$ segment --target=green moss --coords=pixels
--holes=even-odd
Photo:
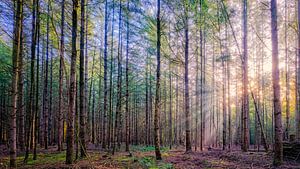
[[[45,154],[41,153],[37,155],[37,160],[33,160],[33,156],[34,155],[30,154],[27,162],[26,165],[34,165],[47,164],[51,164],[63,162],[65,161],[65,152],[60,152],[62,153],[53,153]],[[20,165],[18,166],[23,165],[24,156],[19,156],[21,157],[17,157],[17,163]]]
[[[131,147],[132,151],[137,151],[144,152],[155,151],[155,147],[153,146],[133,146]],[[169,150],[169,148],[167,147],[160,147],[161,152],[165,152]]]
[[[30,154],[28,160],[26,164],[24,164],[24,156],[18,156],[17,159],[17,166],[27,167],[40,165],[45,164],[50,164],[61,163],[65,161],[65,152],[62,152],[58,153],[53,153],[45,154],[41,153],[37,154],[37,160],[33,160],[33,156],[34,155]],[[4,166],[8,166],[9,164],[9,157],[4,157],[6,158],[3,158],[0,164],[0,168]]]
[[[143,166],[150,169],[172,169],[174,168],[172,164],[163,162],[164,161],[156,161],[155,157],[153,156],[147,156],[145,157],[144,157],[140,159],[139,158],[139,163]]]

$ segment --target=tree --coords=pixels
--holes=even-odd
[[[86,157],[86,145],[85,141],[86,121],[86,98],[85,93],[86,95],[85,88],[86,85],[84,75],[85,71],[87,71],[84,66],[85,62],[84,53],[84,47],[85,23],[85,0],[81,0],[81,18],[80,37],[80,80],[79,84],[80,90],[80,97],[79,95],[80,101],[80,129],[79,133],[80,143],[80,157],[82,158]]]
[[[34,141],[33,148],[33,160],[36,160],[37,158],[37,150],[38,134],[37,125],[38,127],[38,122],[39,116],[38,118],[39,102],[39,68],[40,52],[40,24],[39,26],[40,20],[39,1],[39,0],[36,1],[37,5],[36,11],[37,15],[37,18],[36,22],[37,28],[37,57],[36,64],[37,62],[36,71],[36,84],[35,107],[35,111],[33,115],[32,121],[33,127],[32,126],[33,140]],[[28,154],[29,154],[29,150],[25,152]]]
[[[48,125],[49,111],[48,92],[48,77],[49,59],[49,38],[50,30],[49,26],[50,14],[50,0],[48,0],[47,7],[47,13],[46,32],[46,57],[44,73],[45,75],[44,80],[43,99],[44,104],[43,109],[43,127],[44,139],[44,148],[47,149],[48,149]]]
[[[300,0],[298,0],[298,18],[298,49],[298,58],[296,59],[298,63],[296,63],[297,71],[296,84],[297,82],[296,91],[296,109],[297,113],[296,126],[296,131],[297,139],[300,140]]]
[[[10,160],[10,164],[9,164],[11,168],[16,168],[16,158],[17,154],[16,143],[16,117],[18,96],[18,92],[19,74],[20,72],[19,67],[19,63],[22,58],[22,55],[20,54],[21,50],[22,23],[23,23],[22,19],[23,11],[23,0],[17,0],[15,1],[16,5],[14,22],[13,48],[12,59],[13,66],[12,69],[13,73],[12,78],[13,76],[12,83],[12,97],[11,104],[12,102],[12,107],[10,115],[10,127],[9,136]]]
[[[122,113],[121,111],[122,105],[121,101],[122,97],[122,62],[121,64],[122,56],[122,15],[122,7],[121,0],[119,2],[119,37],[118,50],[118,54],[117,58],[118,62],[117,89],[117,101],[115,119],[115,127],[113,139],[113,154],[114,154],[116,147],[116,142],[118,142],[118,147],[120,147],[120,139],[122,123]]]
[[[285,95],[286,107],[286,121],[285,132],[285,136],[284,138],[288,140],[289,139],[290,123],[290,98],[289,100],[290,94],[289,75],[288,56],[288,36],[287,32],[288,30],[287,26],[288,14],[288,9],[287,5],[288,3],[289,2],[285,1],[285,6],[284,15],[285,19],[284,26],[284,34],[285,40],[284,38],[285,44],[285,75],[286,91]]]
[[[129,0],[127,0],[127,8],[128,12],[127,17],[127,24],[126,22],[127,27],[126,34],[126,69],[126,78],[125,76],[126,84],[126,104],[125,121],[125,136],[126,148],[125,146],[126,151],[129,151],[129,78],[128,80],[129,72],[129,67],[128,63],[129,59],[128,56],[129,58]],[[146,111],[148,111],[148,107],[146,107]],[[148,133],[148,130],[145,131]],[[147,121],[148,123],[148,119],[146,119]],[[148,141],[147,139],[147,143],[148,145]],[[146,78],[148,78],[147,75]],[[148,92],[148,91],[149,90],[145,91]],[[146,98],[147,101],[148,98]],[[147,97],[149,96],[145,96]]]
[[[104,93],[104,97],[103,114],[103,118],[104,118],[102,126],[102,148],[106,148],[106,140],[107,140],[106,136],[105,132],[106,134],[107,116],[107,40],[108,22],[108,4],[107,0],[105,0],[105,19],[104,28],[105,26],[104,33],[104,90],[103,88]]]
[[[64,38],[65,12],[65,0],[62,0],[61,5],[61,31],[60,48],[60,52],[59,71],[59,96],[58,121],[58,140],[57,138],[58,146],[58,151],[62,151],[63,149],[63,143],[62,145],[63,139],[63,114],[62,110],[63,106],[63,96],[62,98],[63,92],[63,68],[64,50]]]
[[[76,59],[77,53],[76,48],[77,28],[77,19],[79,4],[78,5],[78,0],[73,0],[72,17],[72,53],[71,57],[70,78],[69,99],[69,108],[67,116],[67,136],[66,140],[67,144],[66,159],[66,163],[68,164],[72,164],[73,162],[73,154],[74,134],[74,124],[75,108],[76,92],[75,88],[76,84]]]
[[[34,79],[35,81],[34,74],[34,68],[35,58],[36,46],[37,34],[37,30],[36,21],[37,23],[36,14],[37,14],[36,9],[38,4],[38,0],[34,0],[32,3],[32,26],[31,45],[31,52],[30,71],[30,80],[29,97],[29,101],[27,111],[27,116],[26,122],[27,120],[26,131],[26,135],[25,133],[26,139],[26,151],[24,161],[26,163],[28,159],[29,153],[29,142],[30,134],[31,122],[33,122],[33,120],[31,118],[35,112],[35,106],[33,102],[34,102],[33,98],[34,98],[35,84]],[[23,142],[25,140],[20,140],[20,142]]]
[[[156,90],[155,101],[154,128],[154,137],[155,151],[157,161],[162,159],[160,150],[159,131],[159,125],[160,107],[160,71],[161,57],[160,59],[161,49],[161,25],[160,10],[160,0],[157,0],[157,13],[156,17],[157,25],[157,33],[156,31],[157,36],[157,40],[156,44],[157,48],[157,61],[156,80]]]
[[[242,122],[242,150],[246,152],[247,150],[248,152],[249,142],[249,128],[248,124],[249,118],[248,120],[249,114],[249,105],[248,86],[248,54],[247,35],[247,0],[243,0],[243,47],[242,66],[242,77],[243,81],[242,82],[243,86],[242,103],[242,114],[241,118]]]
[[[188,73],[189,67],[188,68],[189,62],[189,51],[188,53],[189,47],[189,39],[188,32],[189,34],[188,23],[188,5],[189,5],[187,1],[184,1],[184,27],[185,45],[184,52],[185,60],[184,64],[185,70],[184,76],[185,92],[185,118],[186,136],[186,152],[188,152],[192,151],[191,144],[191,140],[190,121],[191,117],[190,113],[189,90],[189,71]]]
[[[282,124],[281,109],[280,94],[279,73],[279,68],[278,47],[278,40],[277,19],[277,1],[275,0],[271,0],[271,28],[272,37],[271,35],[272,45],[272,77],[273,97],[274,112],[275,126],[275,133],[274,156],[274,160],[273,162],[275,166],[281,165],[283,161],[283,157],[282,136]]]

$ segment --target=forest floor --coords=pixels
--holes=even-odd
[[[131,154],[124,152],[118,152],[113,156],[105,152],[94,149],[90,149],[87,158],[78,160],[72,165],[68,165],[64,164],[65,160],[65,152],[56,153],[56,147],[51,147],[47,150],[41,150],[38,154],[38,160],[33,161],[31,155],[27,164],[23,164],[23,154],[19,154],[18,159],[18,168],[46,168],[44,169],[53,168],[84,168],[107,169],[117,168],[140,169],[144,169],[149,168],[153,169],[157,168],[162,169],[198,169],[202,168],[209,169],[242,169],[246,168],[253,169],[275,168],[272,165],[272,154],[263,152],[248,152],[244,153],[238,150],[228,151],[224,151],[216,149],[193,152],[186,154],[183,147],[180,147],[170,150],[166,148],[162,148],[162,154],[163,160],[159,161],[155,161],[154,147],[131,146]],[[7,150],[4,146],[0,146],[0,168],[7,168],[9,159]],[[284,162],[280,169],[292,168],[293,169],[300,169],[300,164],[290,160]]]

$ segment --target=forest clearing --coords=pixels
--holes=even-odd
[[[159,168],[163,169],[224,168],[300,168],[300,0],[0,0],[0,168]]]

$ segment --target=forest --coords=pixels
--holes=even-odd
[[[183,169],[210,168],[222,169],[233,168],[300,168],[300,0],[0,0],[0,168],[98,168],[102,169],[119,168]]]

